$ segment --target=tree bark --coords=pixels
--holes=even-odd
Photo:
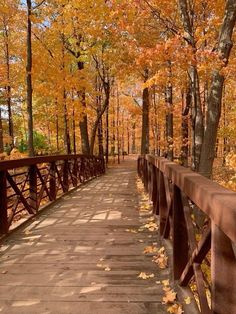
[[[166,118],[166,131],[167,151],[167,158],[172,161],[173,161],[174,154],[173,151],[173,135],[174,137],[173,130],[173,92],[171,83],[170,82],[166,88],[166,90],[165,94],[167,111]]]
[[[3,136],[3,131],[2,120],[1,111],[1,107],[0,110],[0,153],[3,153],[4,151]]]
[[[189,75],[191,80],[192,92],[192,98],[193,98],[191,114],[192,126],[192,169],[198,172],[199,168],[204,132],[203,119],[200,92],[200,86],[198,72],[196,66],[192,65],[189,70]],[[185,38],[191,47],[194,54],[196,53],[196,45],[194,37],[193,17],[193,13],[192,13],[187,0],[179,0],[180,15],[185,33]]]
[[[9,42],[9,33],[6,21],[4,19],[4,28],[5,48],[6,62],[7,78],[6,95],[7,100],[8,116],[8,123],[9,135],[11,138],[11,148],[15,147],[14,146],[14,141],[13,122],[12,116],[11,99],[11,93],[10,74],[10,61]]]
[[[72,128],[73,132],[72,130],[73,136],[73,153],[76,154],[76,131],[75,116],[75,112],[74,103],[73,105],[72,120]]]
[[[106,112],[106,164],[108,164],[109,160],[109,107],[107,107]]]
[[[131,132],[132,142],[131,150],[132,154],[135,154],[136,152],[136,121],[134,120],[132,123],[132,128]],[[135,119],[135,117],[133,118]]]
[[[222,68],[214,70],[212,76],[208,100],[208,109],[206,119],[206,126],[204,140],[202,148],[201,158],[200,163],[199,172],[206,177],[210,178],[212,174],[213,164],[215,156],[215,148],[217,136],[217,131],[221,114],[221,108],[222,98],[224,83],[224,77],[221,72],[223,68],[227,66],[231,50],[233,45],[232,40],[232,36],[236,21],[236,4],[235,0],[227,0],[226,3],[224,17],[218,40],[217,50],[219,57],[223,64]]]
[[[103,140],[103,133],[102,118],[101,109],[102,111],[101,104],[102,98],[100,94],[98,97],[97,95],[97,119],[99,122],[98,121],[97,133],[98,143],[99,155],[102,159],[104,157]],[[99,120],[98,117],[101,116],[101,117]],[[91,146],[92,148],[92,144],[91,142]]]
[[[103,85],[105,96],[104,105],[103,103],[102,109],[100,105],[100,109],[97,113],[97,117],[94,124],[91,134],[90,145],[90,154],[93,154],[95,141],[97,129],[102,117],[105,112],[108,107],[109,109],[110,97],[110,82],[104,82]]]
[[[67,154],[71,154],[71,149],[70,136],[68,120],[68,115],[66,101],[66,94],[65,89],[63,93],[64,116],[64,136],[65,150]]]
[[[118,88],[117,91],[117,111],[116,115],[117,121],[116,127],[117,131],[117,148],[118,160],[118,164],[120,164],[120,134],[119,130],[120,126],[120,102]]]
[[[186,91],[187,92],[182,94],[182,140],[181,155],[180,157],[181,161],[181,165],[185,167],[188,167],[189,143],[188,145],[189,139],[189,122],[188,124],[189,118],[189,109],[190,111],[192,97],[191,96],[191,90],[189,89]]]
[[[142,155],[150,153],[149,152],[149,108],[150,106],[149,101],[149,91],[148,87],[147,87],[143,89],[142,102],[143,102],[142,113],[142,130],[141,149],[141,153]],[[146,70],[145,73],[145,77],[144,82],[146,82],[148,78],[148,70]]]
[[[200,91],[200,87],[199,78],[197,70],[195,66],[192,66],[189,71],[190,76],[191,80],[192,98],[193,98],[192,105],[191,115],[192,129],[192,167],[191,165],[192,170],[198,171],[200,162],[202,146],[204,136],[204,132],[203,117],[201,100]]]
[[[33,93],[32,82],[32,35],[31,26],[32,7],[31,0],[27,0],[27,56],[26,71],[27,93],[27,101],[28,129],[27,133],[28,139],[28,152],[29,156],[34,156],[34,152],[33,133],[33,119],[32,98]]]
[[[86,100],[85,91],[79,92],[79,94],[80,97],[83,110],[83,115],[81,119],[80,120],[79,125],[81,137],[81,146],[82,154],[88,154],[90,153],[90,149],[88,131],[88,121],[86,109]]]
[[[78,96],[81,101],[82,108],[83,110],[83,114],[82,119],[80,119],[79,125],[81,137],[81,146],[82,154],[89,154],[90,152],[90,148],[88,130],[88,124],[87,111],[86,113],[87,108],[86,103],[86,99],[85,90],[81,90],[77,92]],[[79,61],[77,64],[78,70],[80,71],[84,69],[84,62]]]
[[[127,121],[127,153],[129,156],[130,152],[130,132],[129,125],[129,121]]]

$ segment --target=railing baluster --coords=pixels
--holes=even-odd
[[[174,270],[173,268],[174,279],[177,280],[179,279],[188,261],[188,234],[186,226],[183,208],[180,189],[174,184],[173,191],[173,264]]]
[[[212,310],[214,314],[231,314],[236,313],[236,274],[235,253],[232,247],[232,244],[229,238],[212,222],[212,268]]]
[[[56,198],[56,167],[55,162],[52,162],[50,165],[49,171],[50,173],[49,184],[49,188],[51,201],[55,200]]]
[[[38,209],[37,198],[37,172],[36,167],[35,165],[31,165],[29,168],[29,204],[34,214],[35,213],[36,213]]]
[[[73,172],[72,170],[73,178],[73,186],[77,186],[78,184],[78,162],[76,156],[73,160]]]
[[[160,173],[159,178],[159,206],[160,224],[160,234],[161,238],[163,236],[166,223],[168,213],[166,197],[165,186],[164,181],[164,177],[163,173]]]
[[[153,204],[153,213],[156,214],[157,200],[157,174],[156,169],[154,165],[151,165],[152,169],[152,193],[151,197]]]
[[[8,229],[8,223],[7,206],[7,184],[6,175],[6,171],[0,171],[0,234],[4,234],[7,233]]]
[[[68,170],[69,165],[68,160],[64,160],[63,169],[63,180],[64,192],[67,192],[69,189],[69,168]]]

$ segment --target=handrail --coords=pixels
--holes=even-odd
[[[106,172],[103,158],[94,156],[78,155],[61,155],[45,156],[25,158],[0,162],[0,234],[6,234],[9,230],[15,220],[23,216],[26,217],[37,214],[40,207],[54,201],[67,192],[73,187],[77,187],[78,185]]]
[[[192,171],[166,159],[148,155],[144,156],[140,156],[138,160],[138,172],[150,197],[153,202],[154,213],[159,214],[160,218],[160,234],[161,238],[172,239],[173,247],[173,273],[174,279],[178,281],[181,286],[188,286],[193,278],[195,278],[199,300],[201,313],[218,313],[216,314],[236,313],[236,256],[236,193],[226,189],[218,184]],[[192,220],[193,207],[198,207],[206,216],[205,225],[200,236],[200,240],[195,237],[196,222]],[[211,282],[210,281],[211,299],[210,307],[206,295],[206,285],[207,281],[202,270],[202,266],[205,260],[210,258]]]

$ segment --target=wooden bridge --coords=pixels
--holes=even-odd
[[[137,161],[134,157],[128,159],[119,166],[112,166],[105,172],[103,160],[96,157],[78,155],[64,156],[36,157],[0,163],[0,229],[2,235],[0,265],[0,313],[66,313],[117,314],[129,313],[139,314],[176,313],[210,313],[231,314],[236,313],[236,269],[235,258],[236,228],[236,193],[229,191],[189,170],[162,158],[147,156],[138,158],[138,173],[152,202],[148,201],[146,194],[142,190],[142,185],[137,177]],[[193,215],[196,207],[205,213],[203,228],[199,229]],[[22,220],[26,221],[17,227]]]

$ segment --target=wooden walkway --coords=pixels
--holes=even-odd
[[[15,232],[7,238],[1,246],[0,271],[0,313],[63,314],[75,313],[80,314],[148,314],[167,313],[166,306],[162,304],[163,291],[161,281],[169,277],[169,269],[160,270],[156,264],[152,262],[152,257],[143,254],[144,248],[149,245],[157,245],[157,233],[149,231],[137,232],[140,227],[145,224],[150,216],[150,212],[138,210],[141,200],[136,187],[136,160],[130,160],[108,170],[107,174],[90,182],[73,192],[65,196],[48,209],[44,211],[30,223]],[[144,280],[137,277],[142,272],[154,274],[154,278]]]

